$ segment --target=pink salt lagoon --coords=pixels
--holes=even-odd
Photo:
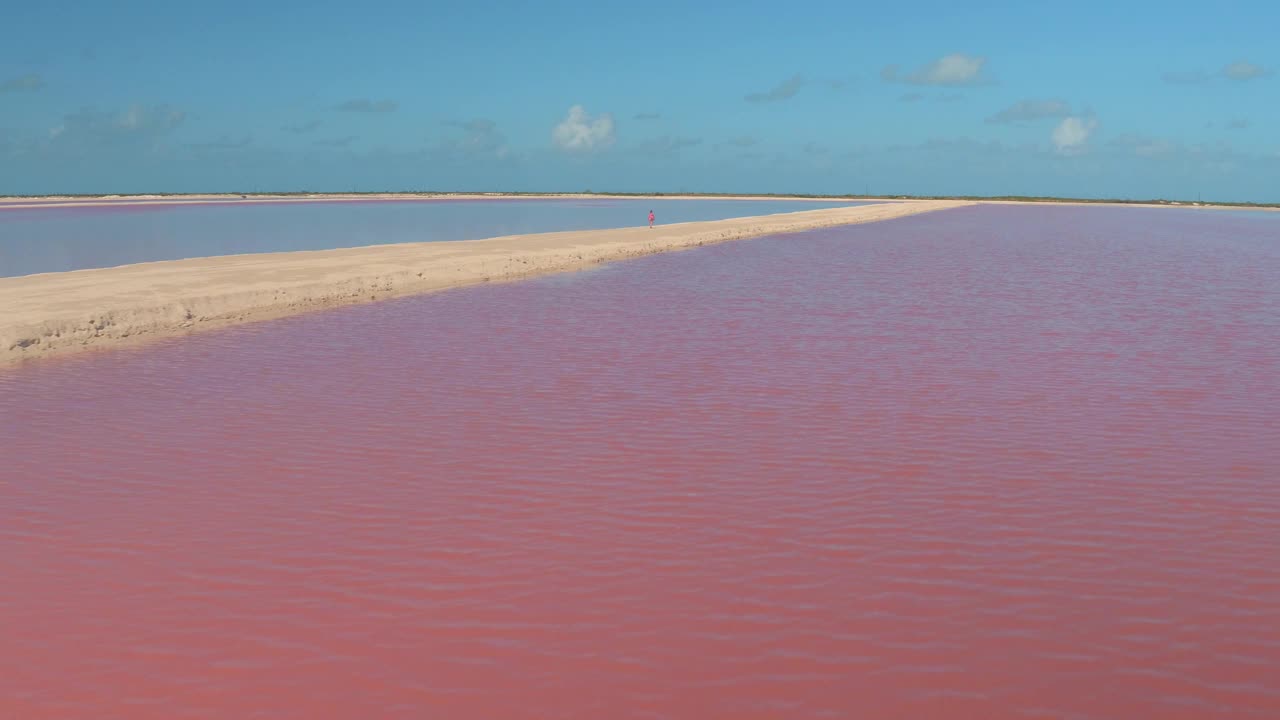
[[[573,274],[348,308],[0,370],[0,634],[0,717],[28,718],[1180,718],[1280,716],[1280,341],[1279,218],[1230,213],[1104,208],[973,207],[878,223],[701,248]]]

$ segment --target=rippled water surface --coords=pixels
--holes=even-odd
[[[0,208],[0,277],[104,267],[152,261],[235,254],[325,249],[396,243],[486,238],[504,235],[565,230],[610,228],[646,224],[648,211],[653,209],[659,223],[700,221],[857,205],[868,203],[767,200],[497,199],[317,201],[294,202],[221,200],[196,204],[119,204],[112,206],[58,207],[56,203],[38,208]]]
[[[662,255],[587,272],[337,310],[0,371],[0,578],[0,717],[29,718],[1280,718],[1280,229],[1275,217],[1134,209],[981,207]]]

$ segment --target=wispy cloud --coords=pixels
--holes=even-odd
[[[1217,79],[1236,81],[1247,81],[1265,78],[1274,74],[1272,69],[1251,62],[1240,60],[1226,65],[1215,73],[1202,70],[1164,72],[1161,78],[1165,81],[1174,84],[1193,85],[1209,83]]]
[[[783,101],[793,98],[805,84],[805,80],[801,75],[797,74],[780,83],[767,91],[751,93],[744,96],[745,101],[753,103],[765,103]]]
[[[988,124],[1023,124],[1041,120],[1068,117],[1071,113],[1071,109],[1068,103],[1062,100],[1054,99],[1041,100],[1031,99],[1026,99],[1018,102],[985,119]]]
[[[1246,61],[1237,61],[1227,65],[1222,69],[1221,73],[1223,77],[1233,80],[1251,80],[1258,79],[1270,76],[1272,73],[1271,69]]]
[[[642,142],[636,149],[640,152],[647,155],[666,155],[675,154],[684,149],[697,146],[703,143],[703,138],[689,138],[673,136],[662,136]]]
[[[446,152],[453,154],[472,158],[486,156],[501,158],[505,157],[510,153],[505,136],[499,131],[496,122],[486,118],[475,118],[465,121],[451,121],[445,124],[463,131],[463,137],[447,141],[442,148]]]
[[[1211,75],[1202,71],[1172,71],[1163,73],[1162,78],[1166,83],[1187,85],[1202,84],[1208,82],[1212,79]]]
[[[490,133],[495,131],[497,127],[496,121],[486,118],[474,118],[464,121],[450,121],[445,124],[472,132]]]
[[[167,106],[149,106],[134,105],[120,113],[103,112],[91,109],[84,109],[64,117],[62,122],[48,131],[48,139],[53,144],[63,146],[76,146],[86,148],[101,147],[144,142],[157,139],[179,127],[185,120],[186,112]]]
[[[334,106],[335,110],[343,112],[370,113],[388,113],[395,112],[398,108],[398,104],[394,101],[387,99],[375,101],[364,98],[351,99]]]
[[[33,73],[12,78],[6,81],[0,82],[0,93],[28,91],[34,91],[42,89],[45,85],[43,78],[40,74]]]
[[[322,122],[318,120],[313,120],[308,122],[295,125],[282,126],[281,130],[292,134],[305,134],[313,132],[322,126]]]
[[[633,119],[637,121],[651,121],[661,119],[661,114],[654,112],[642,112],[634,115]]]
[[[1234,118],[1226,124],[1227,129],[1240,130],[1251,127],[1251,121],[1245,118]]]
[[[234,139],[227,135],[223,135],[214,140],[195,143],[188,143],[187,147],[194,149],[219,151],[240,149],[249,146],[252,142],[252,136],[246,135],[238,139]]]
[[[954,53],[939,58],[911,72],[905,72],[895,65],[886,66],[881,72],[881,77],[884,81],[920,85],[956,87],[989,84],[993,81],[986,73],[987,58],[961,53]]]
[[[1107,144],[1110,148],[1141,157],[1151,158],[1169,155],[1183,150],[1183,146],[1168,140],[1151,137],[1139,134],[1127,133],[1114,138]]]
[[[341,137],[315,140],[312,144],[319,147],[340,148],[344,148],[349,146],[360,138],[354,134]]]
[[[1091,115],[1065,117],[1052,131],[1051,140],[1057,153],[1064,155],[1079,155],[1087,149],[1089,139],[1098,126],[1096,118]]]
[[[965,173],[953,183],[915,192],[946,194],[972,192],[974,177],[1007,178],[1006,171],[1015,169],[1026,177],[1007,190],[1002,186],[981,190],[980,194],[1001,194],[1011,190],[1022,194],[1069,195],[1103,192],[1121,197],[1150,197],[1161,193],[1150,188],[1166,181],[1189,180],[1193,198],[1196,185],[1211,174],[1248,172],[1265,181],[1280,168],[1280,154],[1267,155],[1234,149],[1225,143],[1186,144],[1170,139],[1138,135],[1121,135],[1099,144],[1100,124],[1082,145],[1071,146],[1067,155],[1088,153],[1087,162],[1060,162],[1064,155],[1049,143],[1012,144],[964,139],[935,139],[916,145],[869,149],[860,165],[876,175],[896,169],[909,169],[902,179],[915,183],[942,164],[967,168]],[[1140,181],[1125,190],[1101,189],[1115,178],[1127,177],[1141,171]],[[1038,183],[1072,175],[1082,183],[1074,189],[1058,189]],[[1266,200],[1265,189],[1256,198]],[[1077,116],[1086,126],[1088,117]]]
[[[552,142],[558,149],[570,152],[586,153],[605,149],[613,145],[616,134],[615,125],[612,115],[606,112],[593,117],[580,105],[574,105],[569,109],[565,118],[552,128]]]
[[[752,136],[739,136],[726,140],[723,144],[729,145],[734,147],[745,148],[754,146],[758,144],[758,140]]]
[[[950,93],[935,95],[929,95],[924,93],[914,92],[909,92],[901,95],[897,98],[899,102],[911,104],[926,101],[930,101],[940,103],[953,103],[965,101],[967,96],[962,93]]]

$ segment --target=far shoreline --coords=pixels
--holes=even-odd
[[[51,207],[68,208],[87,207],[155,205],[232,205],[243,204],[337,202],[428,202],[526,200],[711,200],[824,202],[870,202],[861,199],[808,196],[725,195],[721,196],[679,195],[633,195],[566,193],[310,193],[303,194],[271,193],[251,194],[132,195],[77,196],[57,195],[32,197],[0,196],[0,210]]]
[[[306,192],[89,194],[0,196],[0,210],[58,207],[63,208],[151,205],[246,204],[329,202],[387,202],[472,201],[515,199],[543,199],[700,200],[831,202],[934,202],[941,201],[1009,205],[1101,206],[1280,211],[1280,203],[1213,202],[1158,199],[1135,200],[1118,198],[1101,199],[1029,196],[941,196],[873,195],[669,193],[555,192],[425,192]]]

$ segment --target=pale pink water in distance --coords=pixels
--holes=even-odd
[[[583,273],[349,308],[0,371],[0,718],[1280,718],[1280,218],[1182,211],[984,207],[668,254]]]

